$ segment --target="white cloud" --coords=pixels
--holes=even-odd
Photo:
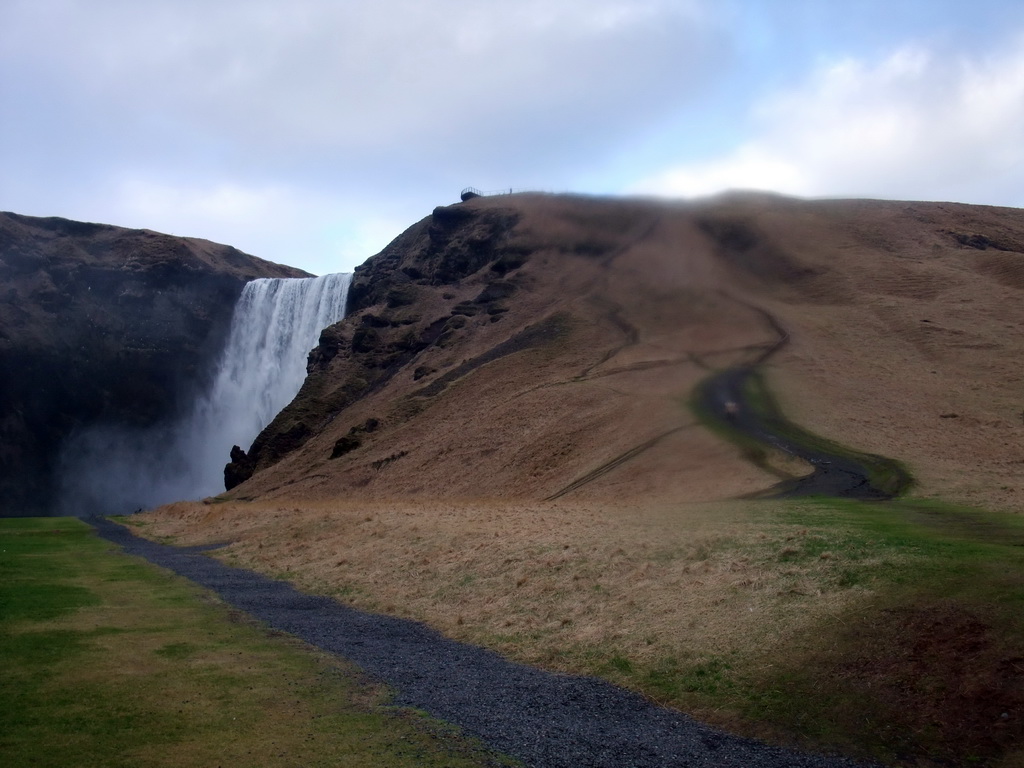
[[[729,188],[765,189],[808,196],[869,196],[914,199],[941,199],[1024,206],[1024,37],[1018,37],[1003,49],[992,54],[951,56],[919,46],[906,46],[878,62],[848,59],[824,67],[799,88],[767,98],[753,111],[754,137],[722,156],[673,167],[633,185],[631,192],[689,196],[714,193]]]
[[[140,176],[126,176],[118,181],[105,206],[120,225],[154,230],[181,236],[199,237],[231,245],[264,259],[300,266],[316,274],[349,270],[381,249],[410,222],[380,215],[358,200],[277,185],[250,187],[237,182],[182,182],[158,181]],[[84,209],[77,217],[89,220],[97,218]]]
[[[428,149],[449,156],[481,144],[496,155],[496,136],[508,151],[525,150],[521,143],[562,130],[568,121],[587,120],[587,140],[615,133],[669,107],[676,94],[691,86],[714,41],[707,38],[712,23],[699,11],[701,0],[521,0],[493,4],[471,0],[328,2],[324,0],[191,2],[187,0],[139,3],[36,0],[7,11],[7,33],[0,32],[0,47],[24,77],[41,77],[52,94],[107,111],[108,125],[124,134],[153,130],[154,115],[166,132],[192,132],[229,138],[234,151],[263,151],[299,155],[338,151],[356,161],[366,152],[414,156]]]
[[[34,215],[60,215],[224,240],[257,255],[327,272],[336,253],[361,261],[356,251],[392,236],[435,205],[454,201],[463,186],[564,188],[636,134],[686,105],[731,55],[728,32],[704,0],[296,0],[0,0],[0,166],[0,207]],[[318,263],[287,255],[288,243],[319,255]]]
[[[273,215],[279,216],[293,206],[285,189],[273,187],[251,189],[229,183],[220,183],[210,187],[174,186],[141,178],[127,178],[122,181],[120,190],[121,208],[127,217],[160,223],[173,214],[194,222],[209,221],[223,222],[236,226],[258,226],[259,222]]]

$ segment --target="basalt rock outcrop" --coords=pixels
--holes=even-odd
[[[0,212],[0,481],[1,515],[50,513],[54,502],[54,471],[62,443],[77,429],[100,423],[145,427],[174,416],[208,377],[211,360],[223,344],[235,302],[245,282],[254,278],[306,276],[301,271],[254,258],[233,248],[201,240],[56,218],[37,218]]]

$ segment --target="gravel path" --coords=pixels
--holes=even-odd
[[[870,500],[887,500],[904,492],[910,483],[910,476],[895,462],[880,456],[871,456],[848,449],[842,454],[819,447],[822,443],[795,425],[788,423],[782,414],[752,407],[747,398],[747,384],[756,374],[755,368],[741,366],[720,372],[701,384],[697,394],[703,406],[723,424],[761,443],[807,461],[813,468],[812,474],[779,483],[771,489],[775,497],[824,496]],[[886,469],[885,488],[875,484],[869,461],[875,466],[875,470]]]
[[[510,662],[490,651],[450,640],[420,623],[355,610],[328,598],[302,594],[289,585],[256,573],[227,566],[202,553],[210,548],[175,548],[136,537],[126,528],[103,518],[89,520],[101,536],[146,559],[214,591],[228,603],[279,630],[290,633],[315,646],[344,657],[397,691],[397,704],[419,708],[440,719],[456,724],[494,749],[517,758],[534,768],[655,768],[703,766],[749,768],[852,768],[858,762],[796,753],[716,731],[680,713],[660,708],[639,696],[595,679],[554,674]]]

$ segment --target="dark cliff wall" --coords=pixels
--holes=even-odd
[[[60,445],[75,429],[100,422],[146,426],[173,416],[209,373],[211,360],[223,344],[235,302],[245,282],[255,278],[306,276],[301,271],[257,259],[235,249],[206,241],[55,218],[35,218],[0,212],[0,500],[0,515],[49,513],[53,502],[53,471]]]

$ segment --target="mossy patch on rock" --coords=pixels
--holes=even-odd
[[[416,301],[417,293],[416,287],[412,284],[397,284],[387,291],[385,302],[388,308],[397,308],[407,306],[412,304]]]
[[[495,280],[487,285],[483,291],[476,297],[474,301],[480,304],[484,304],[509,298],[516,292],[517,287],[513,282],[505,280]]]

